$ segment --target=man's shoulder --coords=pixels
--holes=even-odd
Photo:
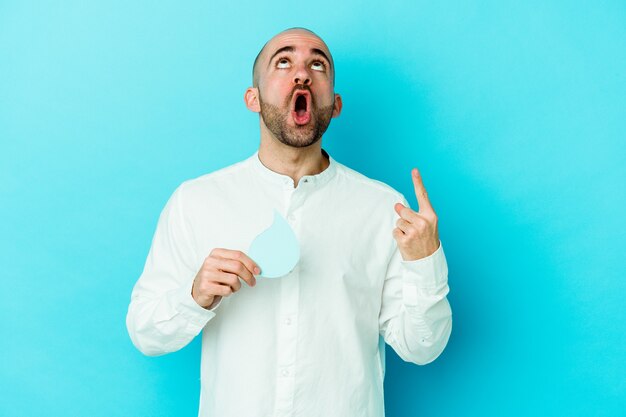
[[[403,197],[401,193],[387,183],[367,176],[360,172],[343,164],[338,164],[338,170],[343,178],[343,180],[350,189],[357,189],[361,192],[371,196],[375,196],[381,198],[386,198],[395,199]]]
[[[249,158],[244,159],[207,173],[186,180],[181,183],[178,188],[184,188],[186,192],[192,193],[195,191],[202,191],[202,192],[215,187],[227,187],[241,178],[242,174],[245,174],[248,166]]]

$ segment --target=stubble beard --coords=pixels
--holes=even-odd
[[[290,126],[286,123],[291,116],[290,101],[284,106],[289,110],[283,111],[277,106],[264,102],[259,92],[260,114],[266,126],[276,139],[288,146],[300,148],[309,146],[319,141],[327,129],[331,120],[334,107],[334,103],[328,106],[324,107],[318,109],[314,104],[312,96],[311,99],[311,121],[305,125],[301,126]]]

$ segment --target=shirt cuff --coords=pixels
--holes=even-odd
[[[439,241],[439,246],[437,250],[429,256],[415,260],[401,260],[401,264],[404,270],[404,282],[412,284],[422,288],[437,287],[443,284],[447,283],[448,275],[448,271],[447,264],[441,241]]]
[[[193,298],[191,294],[193,283],[193,277],[189,282],[174,293],[174,299],[172,304],[176,310],[192,324],[199,328],[204,327],[209,320],[213,318],[216,314],[214,311],[206,309],[199,305]]]

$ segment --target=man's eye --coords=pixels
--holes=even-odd
[[[288,59],[282,58],[277,61],[277,66],[280,68],[286,68],[289,63]]]
[[[312,64],[314,67],[314,69],[324,71],[326,67],[324,63],[321,61],[316,61]],[[318,68],[315,68],[316,67]]]

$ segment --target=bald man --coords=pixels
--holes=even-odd
[[[277,34],[264,45],[253,64],[253,84],[243,94],[246,107],[260,116],[260,149],[243,161],[182,183],[172,194],[160,216],[145,267],[132,292],[126,323],[132,342],[143,354],[155,356],[179,350],[202,332],[200,417],[265,417],[293,416],[384,417],[385,342],[406,362],[423,365],[434,361],[446,347],[452,327],[447,264],[438,232],[438,220],[417,168],[411,174],[419,209],[412,211],[403,195],[385,183],[367,177],[334,160],[322,146],[322,138],[332,119],[341,114],[342,97],[334,91],[335,67],[329,48],[319,36],[305,28],[291,28]],[[247,253],[252,241],[272,224],[276,211],[284,218],[298,240],[300,259],[291,271],[277,278],[263,276],[263,265]]]

